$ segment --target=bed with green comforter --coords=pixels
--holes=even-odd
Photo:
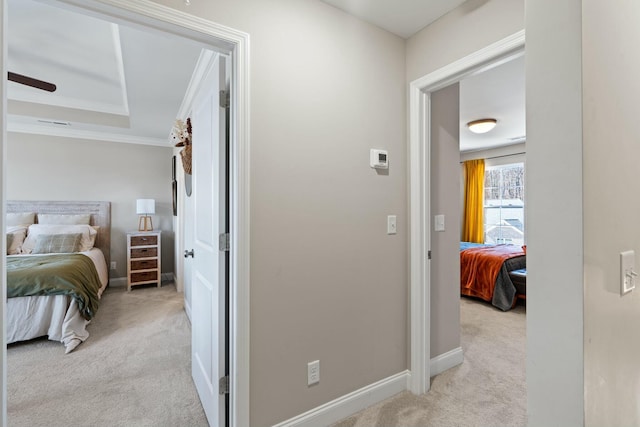
[[[77,304],[80,313],[84,319],[88,320],[92,319],[98,309],[99,299],[99,291],[101,287],[100,279],[94,263],[89,257],[80,253],[73,253],[69,254],[54,254],[23,256],[7,256],[7,297],[66,295],[72,297]]]

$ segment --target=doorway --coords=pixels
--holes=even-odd
[[[124,22],[135,26],[152,27],[173,35],[188,38],[206,45],[212,49],[227,55],[231,58],[231,76],[232,96],[230,100],[230,152],[229,179],[231,183],[229,208],[230,212],[230,233],[232,244],[229,252],[230,294],[229,321],[231,333],[228,346],[230,357],[229,369],[231,385],[229,419],[232,426],[249,425],[249,383],[248,379],[249,363],[249,323],[248,276],[249,266],[248,199],[249,168],[248,160],[248,35],[167,7],[153,3],[134,0],[125,3],[111,0],[94,1],[61,0],[52,3],[119,22]],[[3,382],[0,391],[2,402],[2,424],[6,426],[6,345],[4,343],[1,357]],[[6,92],[4,90],[2,109],[3,131],[2,140],[6,141]],[[5,53],[7,48],[6,31],[3,27],[2,36],[2,45]],[[6,297],[6,279],[3,277],[3,302]],[[6,54],[3,58],[3,73],[7,71]],[[6,19],[7,13],[6,5],[3,1],[2,14]],[[3,192],[3,213],[7,192]],[[6,167],[6,156],[3,155],[3,171]],[[6,343],[4,325],[1,338]],[[6,153],[6,146],[3,141],[2,153]],[[3,191],[7,184],[2,176]],[[4,315],[4,302],[0,314]]]
[[[429,390],[431,373],[431,304],[430,263],[431,221],[432,216],[430,187],[431,183],[429,166],[431,161],[430,142],[431,135],[430,112],[430,101],[431,93],[458,82],[463,78],[496,66],[524,53],[524,31],[521,31],[421,78],[410,83],[409,102],[410,138],[409,145],[410,191],[409,195],[410,221],[409,227],[410,245],[411,343],[411,355],[410,368],[412,373],[408,388],[415,394],[423,394]]]

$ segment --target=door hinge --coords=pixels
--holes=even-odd
[[[219,379],[219,394],[221,395],[230,393],[229,392],[229,376],[224,376]]]
[[[229,251],[230,249],[230,234],[228,233],[224,233],[219,235],[219,247],[220,251]]]
[[[219,93],[219,103],[221,108],[228,108],[230,105],[230,94],[229,92],[225,90],[221,90]]]
[[[431,260],[432,257],[431,250],[428,250],[428,260]]]

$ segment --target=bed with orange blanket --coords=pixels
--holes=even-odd
[[[521,246],[513,245],[490,245],[470,244],[462,241],[460,246],[461,280],[461,294],[478,298],[490,302],[496,307],[506,312],[512,307],[516,296],[516,289],[509,275],[510,271],[526,268],[526,255]]]

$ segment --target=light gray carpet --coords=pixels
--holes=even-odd
[[[42,339],[10,345],[8,349],[8,425],[18,427],[63,426],[208,426],[205,416],[191,379],[190,344],[190,328],[183,307],[183,295],[176,292],[175,286],[171,284],[161,287],[138,287],[128,293],[125,288],[108,288],[103,297],[97,314],[88,327],[90,337],[73,352],[65,356],[63,344]]]
[[[527,424],[526,413],[525,359],[526,355],[525,320],[525,307],[519,306],[509,312],[503,312],[489,305],[478,301],[461,298],[461,340],[465,359],[462,364],[432,378],[430,393],[420,396],[415,396],[409,392],[403,392],[338,423],[333,427],[478,427],[523,426]]]

